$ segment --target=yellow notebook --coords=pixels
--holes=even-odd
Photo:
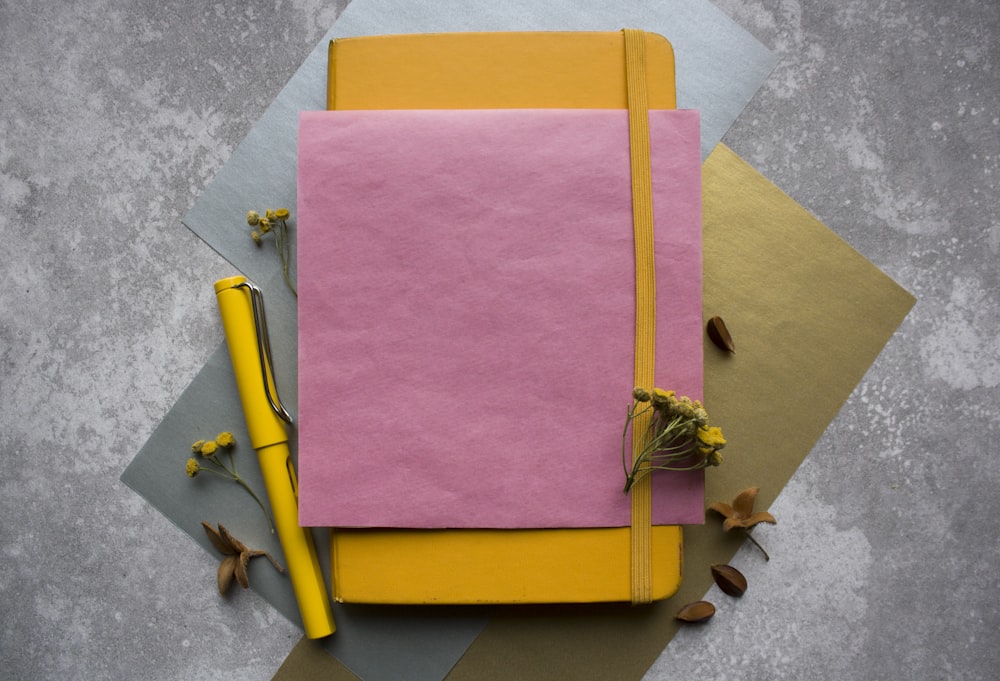
[[[624,38],[621,32],[513,32],[509,33],[453,33],[379,36],[333,40],[329,47],[328,109],[597,108],[627,108]],[[333,596],[338,602],[435,604],[601,602],[630,601],[630,528],[511,530],[369,530],[333,528],[331,535]],[[652,598],[661,600],[677,592],[682,577],[682,532],[679,526],[652,527]],[[660,35],[645,34],[648,108],[675,109],[674,56],[670,43]]]
[[[331,110],[400,109],[583,108],[627,108],[624,40],[621,32],[499,32],[392,35],[339,39],[329,42],[327,108]],[[674,52],[669,42],[661,35],[645,33],[648,106],[652,109],[676,109]]]

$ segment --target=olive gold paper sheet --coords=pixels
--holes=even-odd
[[[914,298],[728,148],[720,144],[703,166],[704,317],[723,316],[733,333],[737,352],[731,355],[705,343],[705,394],[715,421],[723,425],[730,442],[724,464],[706,475],[708,500],[729,500],[748,485],[761,486],[757,507],[766,510],[792,476],[913,305]],[[741,536],[723,534],[715,522],[685,528],[685,579],[675,597],[647,607],[609,606],[522,607],[498,610],[446,678],[450,681],[640,679],[677,630],[674,614],[682,604],[701,598],[712,584],[708,565],[729,562],[742,542]],[[325,678],[350,679],[349,673],[334,659],[316,654],[304,638],[273,677],[278,681],[308,678],[322,669]]]

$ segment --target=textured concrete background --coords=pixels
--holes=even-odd
[[[212,582],[216,562],[117,480],[121,472],[221,340],[210,283],[232,269],[179,223],[181,216],[333,21],[346,2],[186,2],[83,0],[73,3],[0,3],[0,390],[0,455],[4,459],[0,498],[0,668],[11,679],[270,679],[300,634],[250,591],[219,600]],[[725,139],[733,149],[919,298],[917,305],[771,511],[781,524],[758,531],[773,556],[769,564],[747,549],[735,558],[755,587],[738,603],[712,593],[721,609],[709,628],[681,632],[648,676],[657,679],[991,679],[1000,665],[1000,578],[998,574],[1000,453],[1000,198],[1000,4],[995,1],[721,0],[716,4],[781,56],[776,71]]]

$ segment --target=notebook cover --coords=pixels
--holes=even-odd
[[[335,599],[343,602],[447,604],[580,603],[630,600],[630,558],[628,529],[592,530],[551,529],[543,530],[334,530],[331,560]],[[675,525],[652,527],[652,588],[654,599],[670,597],[679,587],[683,528]]]
[[[443,108],[495,106],[625,107],[624,43],[620,32],[462,34],[458,33],[381,36],[333,40],[329,47],[328,108]],[[596,545],[608,557],[629,538],[627,527],[536,532],[531,530],[365,531],[336,530],[332,534],[335,597],[339,600],[369,602],[538,602],[627,600],[626,568],[603,561],[580,560]],[[674,55],[670,43],[661,36],[647,33],[647,64],[649,101],[652,108],[674,108]],[[665,598],[675,592],[681,581],[681,527],[654,527],[654,598]],[[498,62],[495,53],[517,54],[511,40],[534,56],[515,69],[511,60]],[[463,78],[463,66],[479,74],[475,81],[456,88],[456,78]],[[516,77],[525,89],[495,87],[496,80]],[[552,62],[545,72],[537,70],[537,54],[547,53]],[[464,555],[463,570],[451,569],[449,556]],[[509,577],[498,582],[479,577],[495,570]],[[398,579],[399,565],[423,579]],[[530,82],[533,101],[524,99]],[[563,49],[566,58],[552,56]],[[470,101],[467,92],[474,92],[477,99]],[[399,541],[402,531],[409,541]]]
[[[624,70],[624,41],[621,32],[483,32],[391,35],[335,39],[329,45],[327,109],[384,109],[597,108],[627,108],[627,97]],[[676,109],[673,48],[665,37],[646,31],[647,89],[650,109]]]

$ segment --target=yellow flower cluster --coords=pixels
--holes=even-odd
[[[191,448],[193,453],[205,458],[209,458],[214,456],[220,448],[227,449],[231,449],[235,444],[235,438],[231,432],[225,431],[219,434],[214,440],[199,440],[192,444]],[[196,461],[194,458],[190,461]],[[189,472],[189,475],[194,475]]]
[[[632,392],[633,402],[628,410],[622,445],[622,457],[626,478],[625,493],[627,494],[636,481],[654,470],[692,470],[721,465],[723,458],[720,451],[727,443],[720,427],[709,425],[709,415],[700,401],[677,395],[675,391],[658,388],[648,389],[637,387]],[[635,418],[650,414],[649,423],[641,437],[642,449],[634,459],[628,456],[627,436]]]
[[[210,473],[234,481],[245,489],[253,498],[264,512],[273,531],[273,525],[267,509],[263,502],[237,470],[232,451],[236,443],[233,433],[224,431],[217,435],[214,440],[198,440],[191,445],[192,453],[201,458],[201,462],[195,457],[188,458],[186,464],[186,474],[192,478],[203,472]],[[225,451],[227,461],[223,459],[219,451]]]
[[[705,457],[707,464],[713,466],[717,466],[721,464],[723,460],[720,450],[727,444],[720,427],[714,426],[701,428],[697,432],[698,446],[700,454]]]
[[[259,231],[256,229],[251,231],[251,238],[259,245],[262,243],[263,235],[268,233],[280,223],[285,222],[290,218],[290,211],[285,208],[280,208],[276,210],[267,209],[262,217],[259,212],[251,210],[247,214],[247,223],[252,227],[258,227]]]
[[[273,209],[266,209],[263,217],[258,211],[252,210],[248,211],[246,218],[247,224],[253,228],[250,235],[256,246],[262,246],[266,234],[272,234],[281,260],[283,273],[286,284],[297,297],[297,292],[290,279],[289,268],[292,255],[291,250],[291,237],[289,232],[288,221],[290,217],[290,211],[286,208]]]

